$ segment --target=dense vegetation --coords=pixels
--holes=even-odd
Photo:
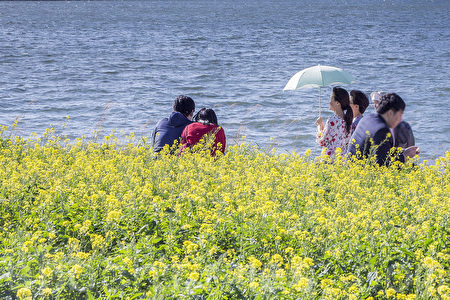
[[[120,144],[110,135],[100,142],[83,140],[65,141],[55,138],[50,130],[40,139],[27,139],[8,136],[4,130],[0,143],[0,299],[63,298],[126,298],[261,299],[274,298],[297,299],[450,299],[449,264],[450,152],[431,164],[382,167],[375,166],[368,161],[352,162],[339,158],[331,164],[325,157],[314,158],[309,155],[265,153],[244,144],[228,148],[225,155],[213,158],[202,147],[179,156],[163,154],[156,158],[145,141]]]

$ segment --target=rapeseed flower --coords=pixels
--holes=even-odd
[[[314,159],[308,151],[304,155],[268,153],[246,144],[230,146],[224,155],[213,158],[207,153],[188,151],[181,156],[162,153],[155,156],[145,141],[134,142],[132,133],[124,145],[113,134],[104,141],[81,138],[71,142],[60,139],[51,128],[44,137],[28,140],[0,135],[0,204],[0,246],[3,250],[0,259],[0,273],[8,294],[19,297],[53,297],[56,292],[42,289],[57,287],[60,298],[86,298],[85,286],[94,298],[108,297],[129,298],[139,295],[159,298],[178,297],[235,298],[278,298],[349,299],[366,297],[403,299],[448,297],[448,251],[445,247],[447,222],[450,208],[450,151],[434,162],[380,167],[368,161],[337,159],[332,163],[327,157]],[[19,295],[16,286],[27,286],[29,291]],[[384,291],[383,286],[393,287]]]
[[[45,288],[42,290],[42,294],[46,297],[50,297],[51,296],[53,291],[52,290],[51,288]]]
[[[20,288],[17,292],[17,297],[21,300],[31,300],[32,298],[32,293],[30,289],[28,288]]]

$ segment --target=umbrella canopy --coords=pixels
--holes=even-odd
[[[349,84],[354,81],[353,77],[348,73],[340,68],[328,66],[317,65],[300,71],[291,78],[286,85],[283,90],[293,90],[303,88],[317,88],[326,87],[335,84]]]
[[[286,85],[283,90],[294,90],[304,88],[319,88],[319,117],[321,114],[321,107],[320,88],[325,87],[336,84],[349,84],[354,81],[353,77],[348,73],[340,68],[329,66],[324,66],[318,65],[311,67],[307,68],[298,72],[293,76],[291,78]]]

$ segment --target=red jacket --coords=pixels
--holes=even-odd
[[[226,140],[225,133],[222,127],[220,127],[214,124],[205,124],[197,122],[194,122],[185,127],[181,135],[181,142],[184,148],[192,146],[196,144],[207,134],[215,134],[215,138],[213,147],[211,155],[215,155],[215,151],[218,150],[223,153],[225,152]],[[221,147],[218,146],[219,142],[221,145]]]

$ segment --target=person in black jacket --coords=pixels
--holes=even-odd
[[[394,128],[401,122],[404,109],[406,105],[401,97],[394,93],[390,93],[382,96],[379,104],[377,108],[377,113],[368,115],[361,119],[352,136],[347,151],[348,155],[355,155],[359,158],[367,157],[371,154],[375,155],[376,164],[383,165],[389,163],[389,152],[394,145],[394,141],[391,133],[390,128]],[[404,162],[406,157],[413,157],[421,151],[418,147],[413,146],[406,149],[399,155],[398,160]]]
[[[189,96],[179,95],[175,100],[173,104],[173,111],[170,116],[159,121],[156,126],[153,132],[152,137],[152,142],[155,153],[161,151],[165,145],[169,145],[170,148],[173,145],[175,141],[180,139],[183,129],[188,125],[192,123],[193,116],[195,109],[195,103],[192,98],[188,97]]]

